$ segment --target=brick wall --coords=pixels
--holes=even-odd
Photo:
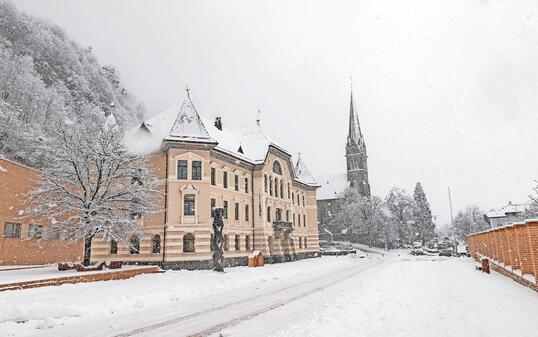
[[[33,221],[29,218],[23,216],[25,211],[29,206],[27,202],[26,194],[35,186],[34,180],[39,178],[40,173],[36,170],[7,160],[0,157],[0,265],[35,265],[62,262],[81,261],[82,245],[79,241],[71,244],[63,240],[42,240],[34,239],[29,236],[29,226]],[[20,237],[11,238],[3,236],[6,223],[17,223],[21,225]]]
[[[502,274],[509,276],[523,284],[528,283],[534,275],[534,286],[536,287],[538,283],[536,283],[538,267],[538,220],[527,220],[527,221],[497,228],[482,232],[473,234],[468,236],[469,248],[470,253],[477,261],[482,256],[489,258],[495,266],[495,270],[502,270]]]

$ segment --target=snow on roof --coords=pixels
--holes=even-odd
[[[298,181],[299,181],[308,185],[317,185],[316,181],[304,163],[299,155],[295,168],[295,173]]]
[[[125,142],[130,151],[139,154],[148,154],[156,152],[160,149],[163,140],[174,140],[190,142],[207,142],[216,143],[214,148],[237,158],[253,164],[263,164],[271,147],[278,149],[289,156],[291,161],[292,156],[263,129],[259,123],[249,127],[237,129],[232,129],[222,126],[218,129],[212,121],[200,115],[188,95],[179,109],[175,106],[166,110],[151,118],[137,127],[130,130],[126,133]],[[300,157],[295,168],[295,177],[297,181],[310,186],[319,186]]]
[[[504,217],[510,214],[518,214],[526,212],[528,205],[527,203],[514,203],[510,202],[505,206],[504,206],[498,210],[494,210],[494,209],[491,210],[486,214],[488,218],[493,218]]]
[[[341,174],[335,174],[327,176],[321,177],[318,179],[318,183],[321,187],[317,190],[316,194],[318,200],[322,200],[333,199],[337,198],[343,193],[345,189],[349,187],[349,183],[347,179],[347,173],[343,173]]]
[[[194,141],[215,142],[209,135],[197,111],[189,96],[183,102],[172,127],[165,139],[188,141]]]
[[[112,113],[110,113],[106,118],[104,124],[105,127],[109,129],[115,128],[118,127],[117,121]]]

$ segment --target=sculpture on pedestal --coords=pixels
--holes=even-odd
[[[214,233],[213,238],[211,244],[213,248],[213,271],[223,272],[224,256],[223,248],[224,244],[223,229],[224,225],[222,217],[224,210],[223,208],[215,208],[212,210],[213,220],[213,229]]]

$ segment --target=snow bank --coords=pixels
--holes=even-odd
[[[164,273],[142,275],[128,280],[124,280],[67,285],[5,292],[0,293],[0,331],[8,332],[15,336],[28,336],[36,334],[36,329],[53,329],[83,321],[95,321],[98,325],[100,320],[116,314],[127,314],[168,305],[181,306],[198,299],[206,299],[217,294],[230,294],[247,289],[267,289],[287,282],[310,278],[363,262],[365,259],[355,259],[348,257],[324,257],[288,263],[268,265],[262,268],[250,268],[244,267],[228,268],[224,274],[211,271],[168,271]]]

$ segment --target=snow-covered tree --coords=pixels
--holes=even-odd
[[[413,198],[403,189],[397,187],[393,187],[385,199],[386,204],[391,213],[390,217],[396,232],[396,236],[399,242],[402,243],[410,242],[411,234],[411,229],[408,223],[412,218],[413,214]]]
[[[50,159],[49,164],[42,170],[43,174],[37,183],[38,187],[29,194],[31,204],[36,206],[27,212],[27,216],[52,223],[43,237],[54,237],[61,233],[66,240],[84,240],[84,264],[89,265],[92,239],[98,234],[106,238],[126,242],[133,235],[139,235],[138,222],[141,217],[154,211],[157,180],[151,172],[148,164],[143,157],[128,153],[123,142],[123,135],[117,127],[99,126],[86,125],[62,128],[50,142],[47,153]]]
[[[467,236],[471,233],[478,232],[491,228],[484,219],[484,214],[477,205],[473,205],[466,207],[463,211],[459,211],[453,221],[452,231],[460,241],[466,241]]]
[[[0,154],[17,161],[38,168],[45,166],[38,151],[31,151],[36,144],[36,140],[52,138],[55,130],[67,120],[76,120],[82,117],[90,119],[98,118],[113,111],[119,124],[125,128],[137,124],[137,116],[144,116],[143,108],[123,87],[116,69],[110,66],[104,67],[99,65],[93,54],[77,45],[58,27],[18,11],[10,1],[0,1],[0,103],[5,104],[0,112],[4,113],[6,105],[14,113],[9,118],[10,127],[2,127],[0,138]]]
[[[339,206],[334,215],[331,221],[331,225],[347,230],[351,241],[356,241],[370,245],[388,244],[392,237],[390,225],[384,210],[384,204],[383,200],[376,196],[368,197],[362,197],[356,188],[347,188],[344,192],[339,202]]]
[[[533,194],[529,195],[530,200],[529,207],[527,208],[525,216],[528,218],[538,218],[538,185],[533,188]],[[538,181],[535,182],[538,184]]]
[[[432,219],[432,215],[431,210],[424,191],[420,182],[417,182],[414,192],[414,198],[413,219],[411,223],[411,227],[414,234],[414,239],[422,241],[424,243],[434,238],[435,234],[435,226]]]

